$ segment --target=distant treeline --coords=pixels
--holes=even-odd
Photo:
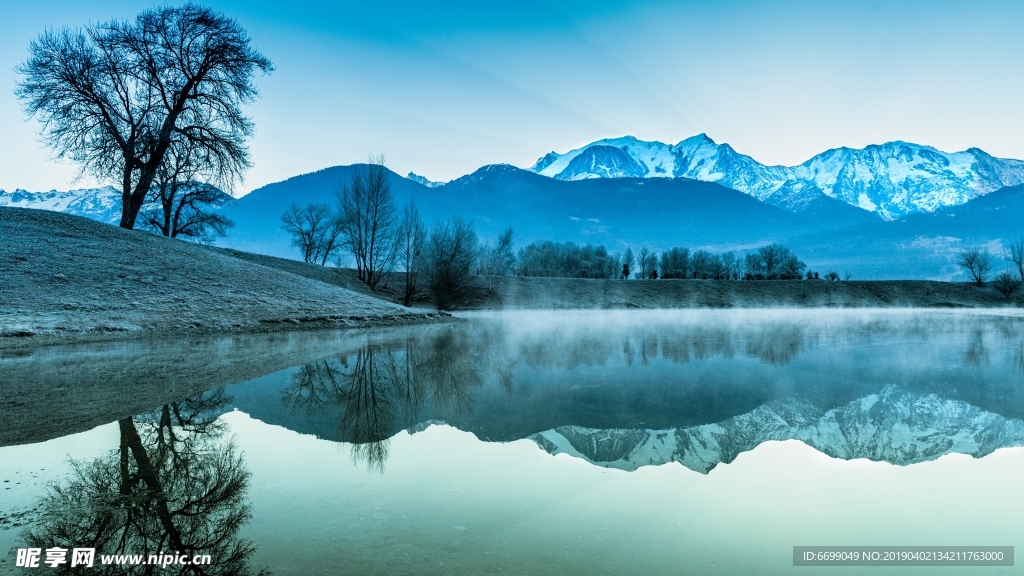
[[[610,254],[604,246],[578,245],[572,242],[558,243],[550,241],[534,242],[519,250],[516,262],[511,268],[515,275],[533,277],[620,279],[634,278],[639,279],[767,280],[791,280],[804,278],[808,268],[790,249],[779,244],[770,244],[741,257],[732,251],[718,254],[702,250],[691,251],[684,247],[675,247],[658,254],[644,247],[636,254],[629,248],[621,255]],[[838,274],[830,273],[830,279],[837,280]],[[807,277],[814,278],[817,274],[811,271]]]

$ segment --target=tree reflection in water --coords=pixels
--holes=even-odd
[[[483,384],[482,371],[492,368],[498,373],[500,385],[511,391],[511,369],[488,358],[482,340],[473,339],[468,333],[450,326],[425,336],[408,336],[399,342],[369,343],[350,354],[303,365],[293,376],[291,385],[283,391],[282,400],[290,408],[317,415],[339,410],[338,439],[351,444],[351,455],[355,463],[365,462],[369,469],[382,472],[389,452],[389,440],[397,431],[420,423],[419,416],[425,403],[448,414],[457,415],[471,412],[473,405],[471,390]]]
[[[230,575],[266,574],[248,565],[256,545],[237,535],[253,514],[245,499],[251,477],[232,439],[225,437],[226,426],[216,419],[230,400],[222,389],[160,407],[152,413],[119,421],[120,447],[93,461],[73,461],[69,477],[50,486],[36,508],[40,511],[40,521],[21,536],[24,547],[96,548],[94,570],[101,574],[165,574]],[[158,554],[210,555],[210,565],[132,566],[100,565],[100,555],[157,555]],[[60,568],[70,572],[69,563]]]
[[[300,366],[282,395],[282,403],[293,411],[308,415],[337,415],[336,430],[331,439],[349,443],[354,464],[365,463],[370,470],[382,472],[389,453],[389,439],[398,432],[420,423],[427,405],[434,414],[447,414],[449,418],[473,412],[473,392],[492,376],[508,395],[513,392],[513,369],[518,363],[534,369],[572,369],[582,366],[604,366],[610,361],[632,365],[636,359],[645,367],[658,357],[677,364],[719,356],[732,357],[738,350],[769,364],[780,365],[789,362],[801,349],[806,336],[800,327],[746,330],[736,335],[728,329],[693,327],[686,329],[645,328],[626,332],[617,350],[613,340],[594,333],[574,333],[568,337],[546,335],[536,338],[515,338],[502,326],[473,325],[451,325],[425,331],[410,330],[400,339],[369,340],[357,349],[335,357]]]

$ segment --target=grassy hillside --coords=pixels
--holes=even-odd
[[[222,251],[138,231],[129,231],[76,216],[37,210],[0,208],[0,347],[73,337],[177,331],[264,331],[302,326],[361,326],[426,320],[425,314],[332,284],[241,259]]]

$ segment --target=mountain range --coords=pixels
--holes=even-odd
[[[932,147],[898,141],[857,149],[843,147],[826,151],[797,166],[768,166],[737,152],[727,144],[718,144],[703,133],[673,145],[639,140],[631,136],[600,140],[562,154],[552,152],[539,159],[530,170],[562,181],[596,178],[687,178],[716,183],[748,194],[764,202],[799,213],[823,198],[835,199],[877,214],[888,221],[916,212],[932,212],[941,207],[958,205],[1003,187],[1024,184],[1024,161],[996,158],[977,148],[955,153],[942,152]]]
[[[947,280],[965,277],[956,263],[957,252],[965,247],[983,247],[998,255],[1007,241],[1022,235],[1024,202],[1024,162],[998,159],[976,149],[950,154],[929,147],[897,142],[857,149],[842,148],[825,152],[796,167],[766,166],[701,134],[674,145],[641,141],[630,137],[602,140],[564,154],[549,153],[528,170],[508,165],[489,165],[449,182],[435,182],[411,172],[406,178],[391,172],[392,191],[399,206],[414,200],[428,224],[456,215],[472,220],[485,243],[512,225],[518,247],[541,239],[605,245],[612,253],[646,246],[656,251],[678,246],[717,251],[745,251],[776,241],[792,247],[811,268],[823,272],[831,269],[865,279],[925,278]],[[332,167],[261,187],[222,208],[236,224],[218,244],[231,248],[290,258],[299,256],[279,219],[291,204],[336,203],[336,193],[360,165]],[[64,211],[111,223],[118,222],[120,194],[110,187],[59,192],[0,192],[0,204]]]
[[[629,245],[673,246],[677,245],[735,247],[783,240],[795,233],[809,233],[825,230],[841,222],[847,225],[880,220],[869,213],[835,202],[840,214],[817,218],[794,214],[718,184],[686,179],[650,179],[626,178],[567,181],[552,179],[510,165],[490,165],[440,186],[428,187],[392,173],[392,191],[399,206],[413,199],[427,224],[456,215],[471,219],[484,242],[490,241],[512,225],[518,247],[536,240],[572,241],[605,245],[610,251],[622,251]],[[280,216],[293,203],[335,203],[339,182],[347,182],[356,166],[330,168],[264,187],[234,202],[224,212],[238,224],[220,244],[228,247],[286,257],[295,257],[288,234],[281,229]]]
[[[508,165],[490,165],[450,182],[429,187],[392,173],[392,189],[399,205],[414,199],[427,224],[457,214],[473,221],[484,242],[492,241],[506,226],[513,226],[517,247],[542,239],[602,244],[614,253],[646,246],[658,251],[677,245],[720,252],[732,250],[742,252],[772,242],[781,242],[794,249],[811,268],[823,272],[831,269],[861,279],[888,279],[915,278],[948,280],[965,277],[956,262],[958,251],[966,247],[984,247],[998,257],[1007,241],[1024,234],[1024,186],[1006,187],[956,205],[937,208],[934,212],[916,212],[888,222],[873,213],[823,195],[797,212],[765,202],[720,184],[685,178],[594,178],[562,181]],[[293,258],[297,255],[280,223],[280,216],[291,203],[335,203],[339,183],[348,181],[355,166],[340,166],[297,177],[256,190],[224,209],[237,225],[219,244],[232,248]]]
[[[113,224],[119,223],[121,216],[121,193],[112,187],[75,189],[67,191],[31,192],[19,189],[12,192],[0,191],[0,206],[41,209],[68,213],[86,217],[103,222]]]

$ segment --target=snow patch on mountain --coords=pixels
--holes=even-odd
[[[429,188],[433,188],[443,186],[445,182],[434,181],[430,180],[425,177],[410,171],[406,177],[407,179],[420,184]]]
[[[996,158],[976,148],[954,153],[941,152],[931,147],[898,141],[856,149],[843,147],[826,151],[797,166],[768,166],[737,152],[727,144],[718,144],[702,133],[673,145],[639,140],[630,136],[600,140],[562,154],[551,152],[537,161],[530,170],[542,175],[563,180],[609,177],[665,177],[688,178],[717,183],[746,193],[762,201],[795,211],[822,194],[878,214],[889,221],[914,212],[931,212],[941,207],[962,204],[974,198],[1001,188],[1024,183],[1024,161]]]
[[[831,457],[849,460],[861,458],[903,465],[933,460],[945,454],[958,453],[981,457],[999,448],[1024,446],[1024,421],[1004,418],[961,401],[942,398],[935,394],[917,394],[895,387],[887,387],[879,393],[867,396],[830,410],[823,410],[807,400],[795,397],[765,404],[750,412],[722,422],[679,429],[657,430],[616,429],[604,430],[566,426],[538,433],[530,438],[551,454],[565,453],[604,467],[631,470],[644,466],[678,462],[691,469],[706,474],[720,463],[730,463],[741,453],[751,450],[766,441],[799,440]]]
[[[0,191],[0,206],[5,206],[46,210],[76,215],[107,223],[116,224],[120,222],[121,214],[121,192],[112,187],[103,187],[62,191],[52,190],[48,192],[31,192],[19,189],[12,192]]]
[[[645,177],[647,172],[646,168],[621,149],[611,146],[592,146],[573,158],[560,174],[561,179],[574,180],[596,178]]]

